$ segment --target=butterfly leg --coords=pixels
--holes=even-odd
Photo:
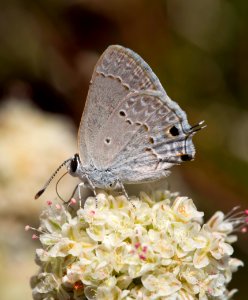
[[[82,189],[87,188],[88,188],[92,189],[92,185],[91,187],[90,183],[80,182],[81,183],[77,184],[72,193],[71,196],[68,201],[64,201],[64,203],[70,205],[72,203],[72,199],[73,199],[75,195],[78,196],[79,204],[80,209],[82,207],[83,197],[82,193]],[[95,196],[95,191],[94,194]]]
[[[80,209],[82,204],[82,199],[81,188],[84,188],[85,187],[85,183],[84,182],[80,182],[82,183],[79,183],[77,187],[78,187],[78,191],[79,203]]]
[[[66,203],[70,203],[71,199],[75,197],[74,196],[76,192],[79,188],[79,185],[81,184],[77,184],[72,193],[71,196],[68,201],[64,202]]]
[[[117,181],[119,186],[121,189],[123,193],[127,199],[132,205],[135,209],[135,206],[132,202],[132,201],[128,195],[126,190],[122,182],[118,179]]]
[[[78,191],[79,199],[79,205],[81,209],[81,202],[80,189],[80,185],[82,184],[78,183],[80,184],[77,184],[73,190],[73,193],[72,191],[70,198],[69,196],[69,200],[66,201],[64,200],[60,197],[59,198],[63,201],[64,205],[66,205],[68,207],[73,205],[76,204],[77,200],[74,197],[77,191]]]
[[[96,209],[98,207],[98,203],[96,190],[94,185],[87,175],[85,175],[85,179],[86,178],[89,185],[89,186],[93,192],[95,197],[96,205]]]
[[[125,188],[122,182],[118,179],[117,181],[119,186],[121,189],[123,193],[128,200],[130,200]]]

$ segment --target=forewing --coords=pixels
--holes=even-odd
[[[115,45],[107,48],[98,61],[95,67],[92,77],[87,99],[80,125],[78,135],[78,143],[80,158],[85,166],[91,162],[95,164],[96,166],[99,165],[98,149],[96,148],[97,140],[99,137],[104,140],[104,135],[100,134],[100,131],[107,135],[106,131],[103,132],[103,128],[110,120],[117,105],[130,93],[137,91],[147,90],[147,89],[164,91],[159,81],[150,68],[140,57],[131,50],[120,46]]]

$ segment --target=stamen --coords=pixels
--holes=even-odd
[[[145,260],[147,258],[142,254],[140,254],[139,257],[141,260]]]
[[[51,206],[52,205],[52,201],[48,200],[46,202],[48,206]]]
[[[143,246],[142,250],[145,254],[147,251],[148,247],[147,246]]]
[[[233,212],[240,208],[240,206],[235,206],[235,207],[230,210],[232,211],[230,211],[225,215],[225,219],[226,219],[231,215],[232,215]]]
[[[28,231],[31,230],[35,231],[39,233],[44,233],[44,232],[42,228],[42,227],[37,228],[39,229],[29,226],[31,225],[26,225],[24,229],[26,230],[24,231]]]
[[[243,224],[239,225],[237,228],[236,226],[232,232],[233,233],[237,232],[238,234],[240,232],[245,233],[244,229],[245,231],[244,227],[245,229],[247,225],[245,224],[246,225]]]
[[[33,240],[39,239],[39,237],[35,234],[33,234],[32,237]]]
[[[61,205],[57,204],[55,206],[57,210],[60,210],[61,209]]]
[[[237,211],[240,207],[241,206],[236,206],[227,214],[226,214],[224,218],[224,222],[231,223],[233,227],[232,233],[236,232],[240,232],[245,233],[247,230],[246,225],[247,227],[248,221],[248,209],[247,209],[243,211]]]
[[[71,199],[69,204],[71,205],[75,205],[77,202],[75,198],[73,198]]]

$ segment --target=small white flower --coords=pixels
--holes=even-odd
[[[192,200],[186,197],[177,197],[174,202],[171,208],[172,208],[173,211],[175,216],[175,219],[177,219],[181,221],[187,222],[191,220],[201,220],[204,214],[203,212],[198,212]]]
[[[194,257],[193,261],[196,268],[200,268],[205,267],[209,264],[212,257],[216,259],[216,260],[220,260],[223,257],[232,255],[233,251],[233,250],[232,246],[225,242],[225,240],[220,238],[220,236],[216,236],[215,233],[214,235],[208,225],[203,225],[200,234],[202,237],[204,242],[204,246],[199,249],[194,253]]]
[[[223,212],[219,211],[217,211],[210,219],[207,223],[213,232],[227,234],[231,233],[233,230],[233,224],[230,222],[224,220],[225,216]]]
[[[152,299],[157,299],[160,297],[168,296],[173,294],[179,290],[181,290],[180,289],[182,285],[180,281],[171,273],[166,272],[166,270],[162,269],[161,270],[157,270],[150,274],[144,275],[142,276],[141,280],[145,288],[153,294]]]
[[[169,237],[165,232],[161,232],[157,231],[151,229],[151,230],[148,231],[148,236],[150,240],[149,243],[151,245],[149,248],[151,248],[155,256],[156,254],[161,260],[165,259],[165,260],[169,259],[173,257],[175,253],[174,247]],[[148,250],[148,248],[146,245],[147,252]]]

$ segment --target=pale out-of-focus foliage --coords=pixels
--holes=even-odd
[[[41,199],[34,201],[34,194],[43,186],[45,182],[57,166],[64,160],[73,154],[75,150],[75,142],[74,129],[71,123],[67,118],[43,112],[28,101],[29,100],[22,101],[15,99],[6,99],[6,102],[2,103],[0,110],[0,214],[0,257],[1,261],[0,282],[1,297],[8,300],[23,299],[31,299],[31,294],[29,284],[29,278],[35,267],[32,261],[34,245],[24,231],[25,222],[35,223],[37,219],[45,199],[57,197],[53,186],[48,188],[45,195]],[[68,182],[65,189],[60,185],[60,190],[63,195],[63,191],[71,193],[73,185]]]
[[[35,193],[41,188],[58,165],[66,159],[73,155],[76,149],[76,141],[72,125],[67,118],[42,112],[33,105],[27,101],[18,101],[16,98],[1,105],[0,114],[1,125],[0,130],[0,188],[0,206],[1,214],[31,215],[38,212],[40,208],[39,201],[33,201]],[[54,198],[56,195],[53,189],[48,188],[45,196]],[[72,189],[68,186],[69,191]]]

